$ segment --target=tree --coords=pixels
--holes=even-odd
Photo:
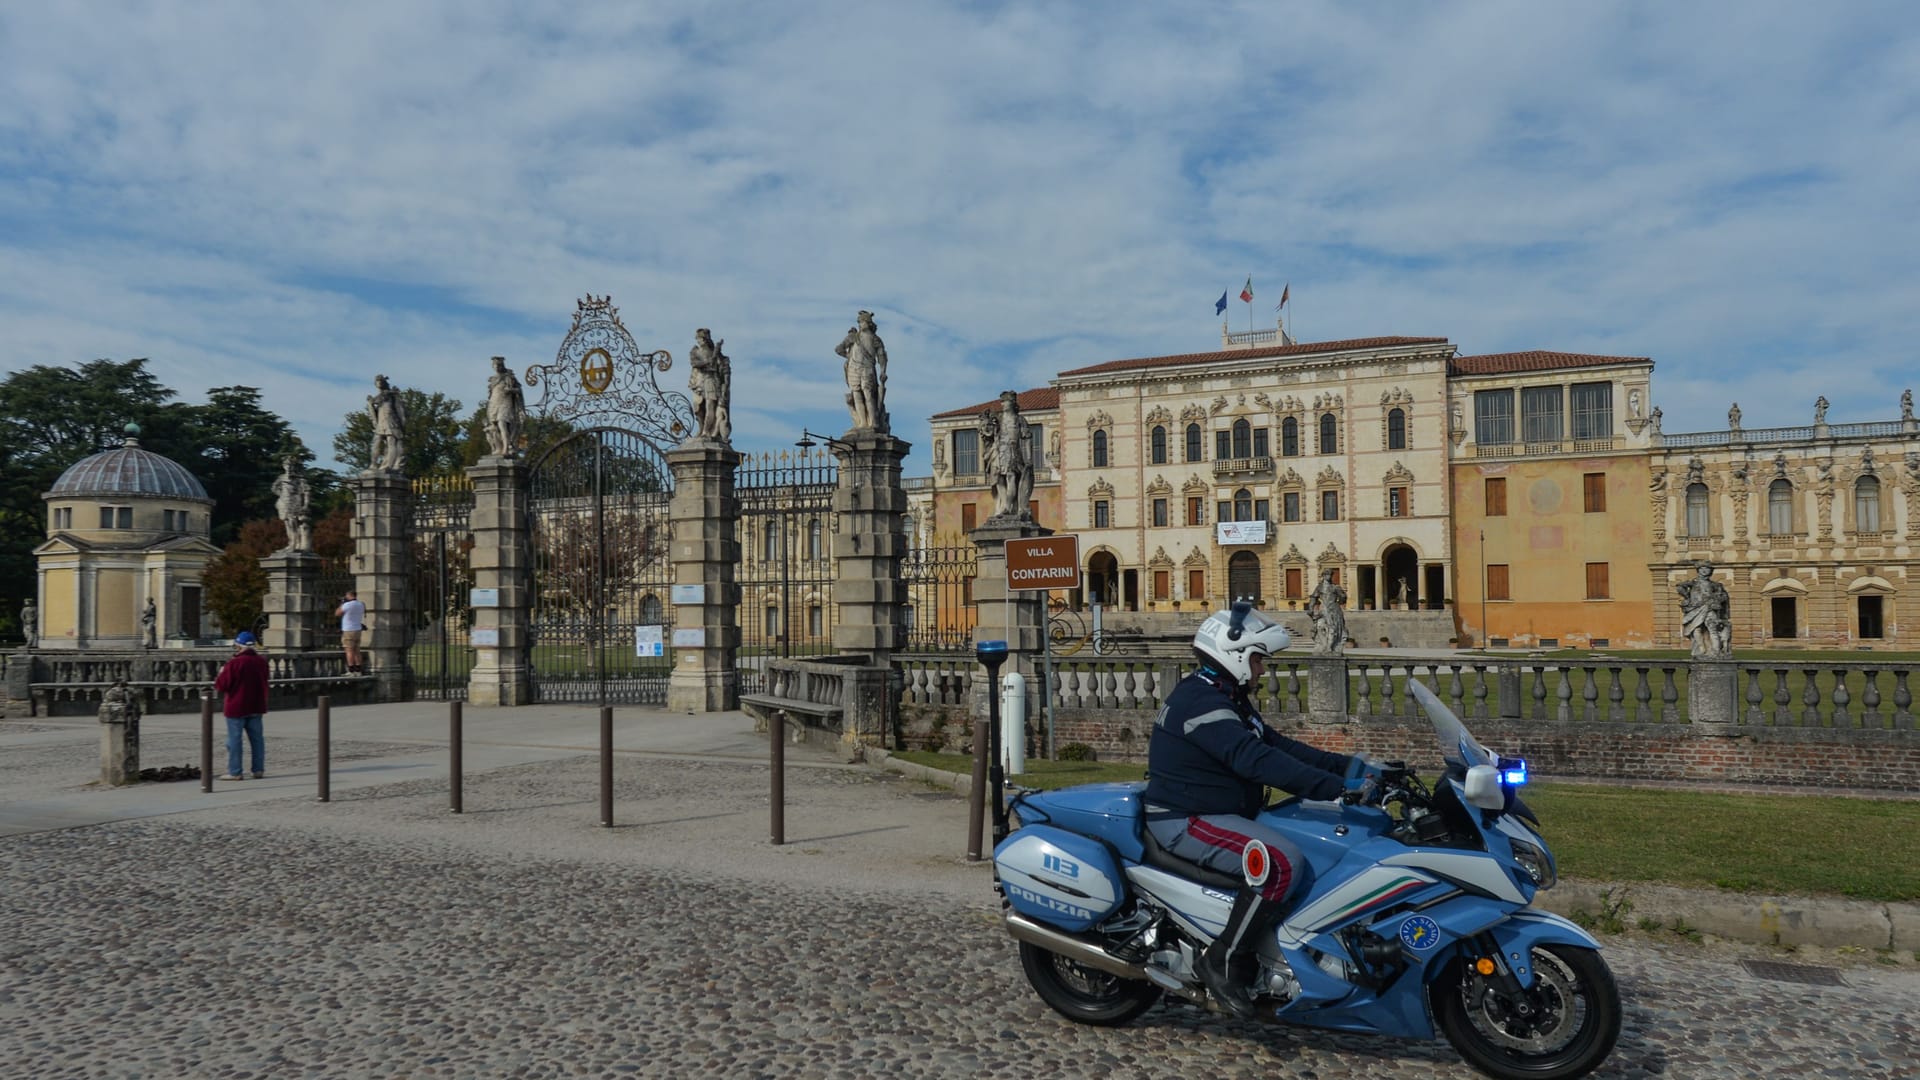
[[[212,542],[223,545],[237,537],[242,523],[276,514],[272,482],[281,473],[283,460],[291,455],[304,465],[314,458],[285,420],[259,406],[260,390],[246,386],[211,388],[207,404],[187,408],[194,440],[193,456],[177,459],[200,479],[214,501]],[[306,469],[311,486],[314,473],[333,481],[324,470]]]
[[[413,388],[400,388],[399,393],[407,417],[403,430],[406,451],[403,468],[406,475],[415,477],[457,471],[465,462],[466,436],[460,401],[436,392],[429,394]],[[342,431],[332,439],[335,457],[355,472],[368,468],[373,430],[371,416],[363,409],[349,413],[343,418]]]
[[[208,564],[201,577],[206,603],[225,633],[230,634],[252,627],[260,617],[269,583],[259,560],[285,547],[288,535],[278,519],[247,521],[239,530],[238,539],[227,545],[223,553]]]

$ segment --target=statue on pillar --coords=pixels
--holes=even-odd
[[[873,313],[863,310],[857,313],[857,325],[850,330],[834,351],[845,359],[844,374],[848,388],[845,399],[850,410],[853,429],[886,433],[890,430],[884,401],[886,380],[887,353],[876,328]]]
[[[1815,409],[1814,422],[1815,426],[1820,426],[1826,424],[1826,415],[1830,403],[1823,395],[1817,398],[1814,408]]]
[[[1691,641],[1691,654],[1695,659],[1722,660],[1731,658],[1730,597],[1726,587],[1713,579],[1714,566],[1709,562],[1701,561],[1695,565],[1696,576],[1675,586],[1681,598],[1682,614],[1682,631]]]
[[[309,486],[300,472],[295,456],[285,458],[283,474],[274,481],[272,488],[276,496],[276,511],[285,528],[288,540],[283,552],[312,552],[311,526],[308,519],[310,502]]]
[[[1731,406],[1727,414],[1728,418],[1729,429],[1736,432],[1741,430],[1741,425],[1742,413],[1736,401]]]
[[[724,339],[716,343],[707,328],[696,329],[696,341],[689,354],[690,373],[689,381],[696,424],[695,437],[715,440],[730,445],[731,428],[730,409],[730,360],[722,350]]]
[[[988,478],[994,506],[993,519],[1031,520],[1029,506],[1033,484],[1033,463],[1031,455],[1031,426],[1020,414],[1015,391],[1002,391],[998,408],[984,410],[981,415],[981,434]]]
[[[30,597],[25,602],[20,614],[21,626],[26,649],[30,651],[37,648],[39,636],[38,615],[36,601]]]
[[[1915,419],[1912,388],[1904,389],[1900,399],[1901,407],[1901,419],[1903,423],[1912,423]]]
[[[1649,415],[1649,427],[1651,434],[1658,435],[1662,434],[1662,427],[1663,413],[1661,407],[1655,406]]]
[[[157,606],[154,598],[148,597],[146,604],[139,618],[141,629],[141,646],[144,650],[157,648]]]
[[[493,371],[488,380],[488,397],[484,429],[491,455],[499,457],[513,457],[517,455],[526,413],[522,386],[506,364],[505,357],[496,356],[492,358]]]
[[[404,427],[406,421],[405,408],[399,392],[390,385],[387,376],[383,374],[375,376],[376,393],[367,397],[368,411],[372,421],[372,438],[369,453],[369,471],[402,473],[405,454]]]
[[[1319,582],[1308,598],[1306,612],[1312,623],[1313,631],[1314,653],[1320,655],[1340,655],[1343,651],[1347,636],[1344,609],[1348,596],[1346,590],[1335,580],[1337,571],[1331,567],[1323,570]]]

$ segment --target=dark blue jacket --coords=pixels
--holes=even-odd
[[[1320,750],[1272,731],[1261,720],[1244,691],[1224,677],[1203,668],[1178,683],[1155,721],[1149,744],[1149,779],[1143,800],[1150,805],[1193,815],[1224,814],[1252,817],[1262,808],[1266,786],[1311,799],[1334,799],[1344,790],[1344,778],[1354,758]]]

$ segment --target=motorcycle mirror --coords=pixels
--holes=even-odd
[[[1506,797],[1502,787],[1499,772],[1493,765],[1474,765],[1468,769],[1464,786],[1467,803],[1483,810],[1499,811],[1505,809]]]

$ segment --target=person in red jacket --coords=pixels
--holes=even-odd
[[[243,780],[241,750],[243,732],[251,750],[252,775],[255,780],[264,778],[263,718],[267,710],[269,669],[266,660],[257,653],[255,636],[250,631],[241,631],[234,640],[235,654],[224,666],[216,678],[215,687],[223,696],[223,711],[227,724],[228,773],[220,779],[235,781]]]

